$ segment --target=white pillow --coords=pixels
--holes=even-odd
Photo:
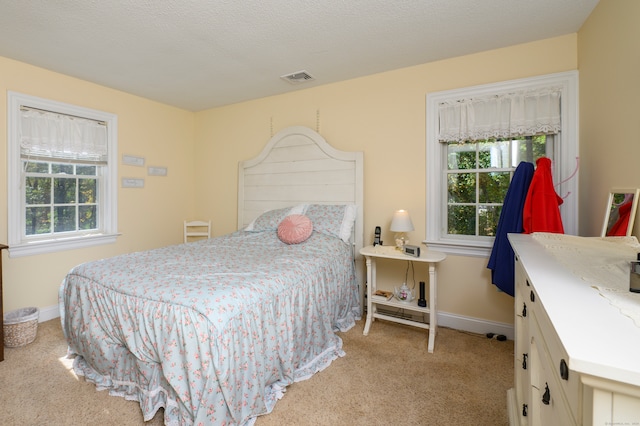
[[[304,214],[310,218],[313,224],[314,231],[337,237],[347,243],[350,241],[352,231],[355,221],[357,210],[356,204],[308,204],[304,210]]]
[[[305,207],[304,203],[300,205],[278,209],[270,210],[263,213],[251,222],[244,230],[251,232],[260,232],[268,230],[277,230],[279,223],[287,216],[293,214],[302,214]]]

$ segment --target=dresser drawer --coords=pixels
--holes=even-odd
[[[533,316],[530,326],[531,330],[530,363],[531,385],[531,392],[529,404],[529,424],[535,426],[568,426],[580,424],[576,419],[574,410],[563,389],[546,346],[547,333],[544,334]]]
[[[516,407],[521,423],[526,424],[527,417],[523,414],[527,412],[527,407],[530,397],[530,377],[529,352],[530,348],[529,329],[529,323],[530,313],[528,313],[527,299],[529,290],[531,287],[528,278],[516,258],[515,279],[515,313],[514,324],[517,331],[515,336],[514,347],[515,393]]]
[[[543,308],[540,303],[534,303],[531,320],[535,322],[536,326],[541,334],[544,347],[544,351],[547,358],[550,371],[564,396],[574,418],[579,425],[582,420],[581,402],[582,400],[582,389],[579,375],[569,370],[569,358]]]

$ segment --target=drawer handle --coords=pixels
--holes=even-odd
[[[527,308],[526,303],[523,303],[522,316],[525,317],[527,316]]]
[[[523,417],[527,417],[528,411],[528,406],[527,404],[523,404],[522,409],[522,415]]]
[[[549,405],[550,401],[550,391],[548,385],[548,383],[545,383],[545,391],[542,397],[542,403],[546,405]]]
[[[527,362],[528,354],[524,353],[523,352],[523,357],[522,366],[523,370],[526,370],[527,368]]]
[[[525,280],[526,282],[527,287],[531,286],[530,285],[529,281],[528,280],[528,279]]]
[[[563,359],[561,359],[560,366],[560,375],[563,380],[568,380],[569,376],[569,370],[565,360]]]
[[[531,302],[535,302],[535,295],[533,291],[531,291],[530,294],[530,298]]]

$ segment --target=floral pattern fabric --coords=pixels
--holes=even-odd
[[[139,401],[145,420],[151,419],[159,408],[164,407],[165,423],[171,425],[250,425],[256,416],[269,413],[288,384],[308,378],[343,354],[341,340],[336,331],[347,331],[361,316],[351,247],[339,239],[315,232],[302,244],[288,245],[280,241],[275,232],[238,232],[217,238],[124,255],[79,265],[70,271],[60,287],[61,320],[76,372],[111,394]]]

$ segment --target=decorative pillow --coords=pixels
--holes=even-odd
[[[292,214],[283,219],[278,226],[277,233],[278,236],[281,241],[287,244],[298,244],[307,240],[313,232],[313,223],[307,216],[300,214]]]
[[[244,230],[252,232],[273,231],[277,230],[279,224],[285,217],[291,214],[301,214],[305,206],[301,204],[297,206],[271,210],[265,212],[251,222]]]
[[[352,204],[331,205],[317,204],[311,204],[306,206],[304,213],[311,219],[315,231],[340,238],[347,243],[350,241],[352,229],[356,218],[356,205]]]

